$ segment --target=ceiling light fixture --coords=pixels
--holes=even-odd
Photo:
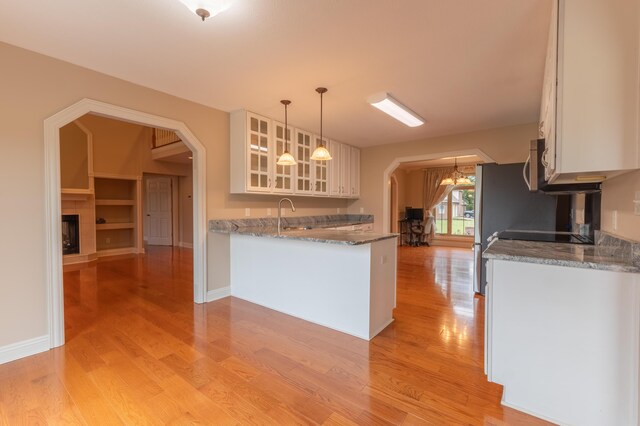
[[[284,105],[285,109],[285,126],[283,138],[284,151],[282,155],[278,159],[276,163],[277,165],[288,166],[296,165],[297,164],[293,155],[289,153],[288,146],[289,142],[288,133],[288,120],[287,107],[291,104],[291,100],[281,100],[280,102]]]
[[[421,117],[385,92],[383,92],[370,96],[367,101],[373,106],[389,115],[397,120],[410,127],[415,127],[423,125],[425,121]]]
[[[455,158],[454,163],[454,170],[450,177],[443,179],[440,185],[468,185],[472,184],[471,180],[461,172],[459,170],[457,164],[457,158]]]
[[[207,18],[212,17],[222,12],[228,8],[228,0],[178,0],[182,3],[190,10],[202,19],[203,22]]]
[[[325,87],[316,88],[316,92],[320,94],[320,142],[318,146],[314,151],[311,157],[312,160],[321,161],[325,161],[333,159],[329,152],[324,145],[323,134],[322,132],[323,130],[322,120],[323,116],[323,94],[328,91]]]

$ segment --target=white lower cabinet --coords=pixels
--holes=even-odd
[[[504,385],[502,404],[560,424],[581,425],[638,425],[639,344],[640,280],[638,274],[489,259],[486,299],[485,367],[489,380]]]

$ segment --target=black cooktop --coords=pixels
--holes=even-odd
[[[594,241],[592,237],[569,233],[546,232],[532,231],[503,231],[497,234],[499,239],[545,242],[547,242],[581,244],[589,244],[593,245]]]

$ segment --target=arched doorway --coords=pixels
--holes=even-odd
[[[193,211],[194,303],[205,303],[207,290],[206,279],[206,152],[202,144],[183,122],[178,121],[90,99],[84,99],[44,120],[45,184],[45,230],[47,239],[46,250],[47,276],[47,294],[49,338],[51,348],[63,345],[65,341],[64,334],[64,302],[62,273],[61,232],[60,137],[60,128],[84,115],[89,113],[147,126],[175,131],[182,140],[193,152]]]

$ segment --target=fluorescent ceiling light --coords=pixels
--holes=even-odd
[[[392,97],[387,93],[383,92],[369,97],[368,102],[373,106],[389,115],[397,120],[410,127],[416,127],[424,124],[424,120],[414,112]]]
[[[207,18],[212,17],[228,9],[230,0],[178,0],[182,3],[190,10],[197,15],[202,18],[203,22]]]

